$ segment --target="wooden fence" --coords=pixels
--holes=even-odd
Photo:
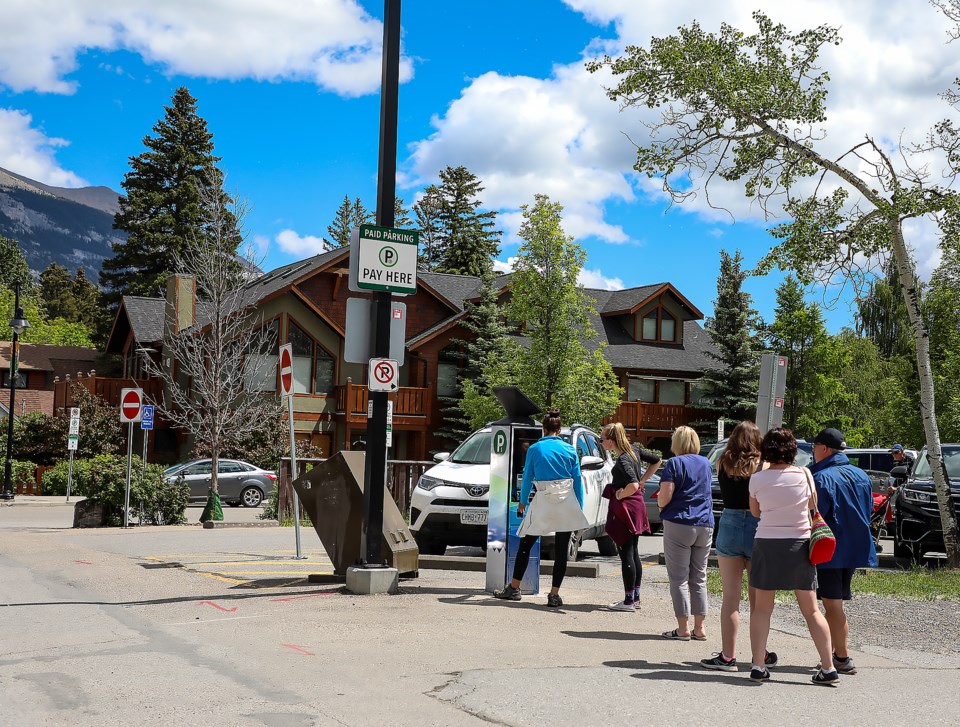
[[[409,513],[411,493],[423,472],[437,463],[430,461],[403,460],[387,460],[387,488],[393,497],[400,512],[405,515]],[[282,458],[278,479],[278,517],[281,521],[293,518],[293,491],[290,474],[290,458]],[[315,466],[326,459],[303,458],[297,457],[297,478]]]

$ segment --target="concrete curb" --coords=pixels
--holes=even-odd
[[[203,529],[239,528],[259,528],[280,527],[278,522],[273,521],[251,522],[208,521],[203,523],[190,523],[193,525],[202,525]]]

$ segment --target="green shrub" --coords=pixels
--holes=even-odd
[[[17,460],[11,460],[11,466],[12,484],[15,492],[18,486],[32,486],[35,482],[35,475],[37,466],[34,462]]]
[[[133,512],[142,512],[145,521],[154,524],[178,524],[186,521],[185,511],[189,498],[189,488],[181,479],[169,484],[164,481],[162,465],[149,464],[144,472],[141,458],[134,456],[132,462],[130,497],[130,507]],[[118,455],[102,454],[90,459],[76,459],[74,463],[72,493],[99,500],[108,512],[108,524],[119,525],[123,520],[123,507],[126,483],[126,458]],[[44,492],[53,495],[65,495],[69,462],[60,462],[53,468],[44,473],[43,482]]]

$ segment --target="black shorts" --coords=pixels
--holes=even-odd
[[[856,569],[852,568],[817,568],[818,583],[817,594],[818,599],[852,600],[851,585],[852,578]]]

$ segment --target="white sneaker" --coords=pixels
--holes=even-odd
[[[627,602],[624,600],[609,604],[608,609],[613,611],[634,612],[636,611],[635,605],[631,602]]]

